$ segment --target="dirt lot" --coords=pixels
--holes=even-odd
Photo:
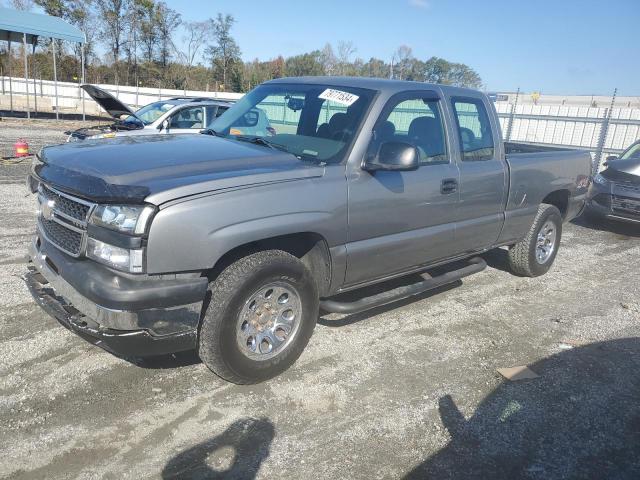
[[[257,386],[240,387],[220,381],[190,354],[144,362],[117,358],[69,333],[34,305],[20,277],[25,270],[26,246],[33,228],[34,200],[26,194],[19,167],[5,171],[0,187],[0,477],[21,479],[60,478],[256,478],[335,479],[378,478],[493,479],[640,478],[640,285],[638,269],[640,230],[610,225],[598,229],[580,223],[566,225],[557,264],[547,276],[530,280],[506,273],[502,250],[487,255],[491,268],[446,289],[358,315],[322,317],[309,346],[295,366],[279,378]],[[540,377],[508,384],[496,372],[496,368],[528,364]]]

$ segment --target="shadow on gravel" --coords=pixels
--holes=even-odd
[[[275,427],[267,418],[257,419],[247,418],[236,421],[221,434],[213,438],[188,449],[173,457],[166,465],[162,472],[162,479],[254,479],[262,463],[269,455],[270,446],[275,436]]]
[[[575,225],[593,230],[610,232],[625,237],[631,237],[640,238],[640,224],[631,223],[620,221],[616,221],[604,219],[598,220],[590,220],[583,215],[571,221]]]
[[[192,351],[178,352],[174,354],[146,357],[119,357],[141,368],[148,369],[171,369],[193,365],[202,363],[195,350]]]
[[[542,360],[529,367],[541,376],[535,379],[504,383],[483,401],[470,419],[466,420],[449,395],[440,398],[439,411],[442,422],[452,437],[449,444],[409,473],[405,479],[591,479],[640,479],[640,344],[640,337],[591,344],[565,351]]]

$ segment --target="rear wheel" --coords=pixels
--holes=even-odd
[[[547,272],[553,264],[560,244],[562,229],[562,218],[559,210],[554,205],[541,204],[537,214],[529,231],[524,239],[510,248],[508,254],[510,267],[513,272],[519,275],[533,277],[541,275]]]
[[[277,375],[285,370],[295,362],[308,342],[317,320],[319,298],[316,284],[310,272],[299,259],[283,251],[271,250],[251,254],[228,266],[209,287],[210,298],[200,331],[199,342],[199,356],[214,373],[229,381],[242,384],[259,382]]]

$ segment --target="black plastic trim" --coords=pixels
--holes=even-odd
[[[87,226],[87,230],[88,236],[95,239],[109,244],[115,246],[128,249],[138,249],[143,246],[142,237],[137,236],[133,236],[112,230],[90,223]]]
[[[91,343],[117,355],[124,356],[139,357],[159,355],[194,350],[197,345],[197,329],[164,336],[154,336],[145,330],[123,331],[90,327],[80,316],[65,309],[57,297],[51,295],[40,281],[39,273],[35,271],[29,271],[25,276],[25,281],[32,296],[41,308],[65,327]]]
[[[375,295],[351,302],[344,302],[328,299],[322,299],[320,302],[320,308],[325,311],[330,313],[351,314],[383,305],[412,296],[417,295],[444,285],[458,280],[464,277],[484,270],[487,266],[486,262],[480,257],[475,257],[468,260],[468,265],[456,270],[448,272],[442,274],[408,286],[401,287]]]
[[[53,264],[61,277],[75,289],[78,293],[102,307],[110,309],[132,311],[179,306],[203,301],[208,284],[207,277],[202,277],[171,279],[162,279],[152,276],[140,274],[129,274],[116,271],[89,259],[75,259],[63,253],[42,238],[41,250]]]

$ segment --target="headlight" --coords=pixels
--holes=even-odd
[[[607,179],[599,173],[595,175],[593,179],[593,182],[598,184],[601,185],[607,185],[609,182],[609,180]]]
[[[141,234],[145,233],[149,222],[154,212],[154,208],[150,206],[109,205],[99,205],[94,211],[89,221],[96,225],[130,234]]]
[[[117,269],[133,273],[141,273],[144,271],[143,264],[143,249],[135,249],[131,250],[111,245],[107,243],[88,237],[87,242],[86,255],[90,258]]]

